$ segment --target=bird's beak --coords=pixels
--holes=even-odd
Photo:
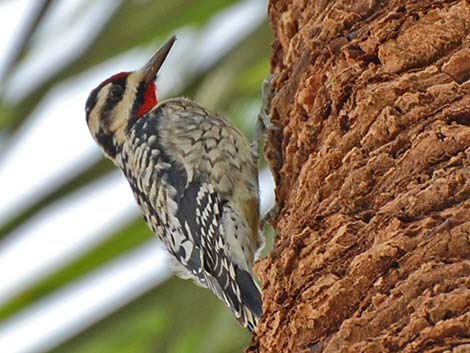
[[[154,55],[145,65],[141,70],[143,72],[144,76],[143,80],[147,83],[154,81],[159,70],[166,58],[171,48],[176,40],[176,36],[172,36]]]

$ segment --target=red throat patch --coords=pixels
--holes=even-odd
[[[147,87],[145,93],[143,102],[138,111],[136,115],[138,119],[140,117],[141,117],[147,113],[149,111],[158,103],[156,95],[156,86],[155,82],[151,82]]]

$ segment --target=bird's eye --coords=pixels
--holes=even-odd
[[[108,96],[111,100],[115,101],[119,101],[122,97],[123,93],[123,89],[121,86],[117,85],[113,85],[111,88],[109,94],[108,92]]]

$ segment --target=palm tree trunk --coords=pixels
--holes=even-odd
[[[274,223],[277,235],[273,252],[257,265],[256,271],[262,282],[264,297],[264,313],[249,352],[470,352],[470,1],[272,0],[268,8],[276,39],[273,46],[272,67],[277,76],[274,86],[277,94],[272,103],[272,120],[281,130],[270,133],[267,150],[277,182],[276,194],[281,211]]]

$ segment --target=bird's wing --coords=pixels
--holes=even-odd
[[[195,178],[187,186],[178,203],[176,216],[181,226],[184,242],[175,255],[181,263],[185,267],[205,285],[211,289],[216,295],[228,305],[242,324],[252,330],[253,330],[261,313],[261,296],[259,290],[253,280],[251,274],[240,268],[227,256],[222,219],[224,208],[224,202],[210,184],[203,181],[199,178]]]

